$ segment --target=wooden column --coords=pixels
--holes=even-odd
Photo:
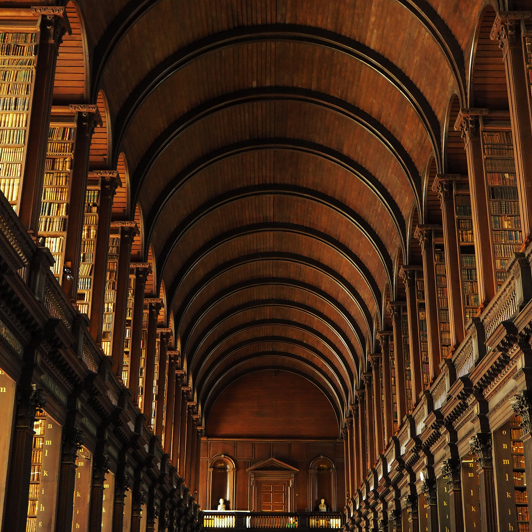
[[[463,299],[461,291],[461,278],[459,248],[456,223],[454,197],[454,182],[463,179],[462,175],[438,174],[433,184],[433,190],[437,191],[441,206],[444,241],[446,274],[447,278],[447,288],[449,304],[449,310],[451,345],[454,347],[459,345],[463,340],[465,335],[464,322]]]
[[[156,406],[155,434],[162,439],[163,427],[163,405],[165,401],[165,388],[167,372],[167,356],[168,344],[171,333],[171,329],[158,329],[159,339],[159,368]],[[169,408],[169,403],[168,396],[166,396],[166,408]],[[171,402],[173,403],[174,399],[172,394]]]
[[[370,370],[362,375],[363,376],[365,387],[366,425],[368,460],[368,470],[370,470],[374,465],[376,461],[376,435],[374,423],[375,419],[372,374]]]
[[[68,221],[65,248],[64,270],[61,284],[66,295],[72,302],[76,301],[81,256],[82,231],[84,223],[87,181],[89,167],[90,147],[93,133],[96,126],[102,122],[96,105],[75,105],[71,104],[70,109],[77,113],[76,135],[70,192]]]
[[[42,411],[46,401],[42,390],[33,386],[28,386],[24,391],[19,384],[18,390],[19,396],[17,401],[15,417],[15,425],[12,438],[11,451],[9,459],[10,463],[5,501],[4,521],[2,531],[7,532],[25,532],[26,528],[31,469],[32,446],[34,431],[34,423],[37,411]]]
[[[179,454],[178,473],[181,478],[185,479],[185,464],[187,452],[187,437],[186,439],[188,420],[188,408],[187,404],[188,400],[189,387],[182,387],[181,407],[181,411],[179,423],[176,427],[179,427]]]
[[[195,426],[193,416],[194,409],[196,405],[193,401],[188,401],[187,424],[187,431],[186,435],[187,441],[187,447],[185,457],[185,482],[189,489],[192,496],[194,495],[193,490],[193,478],[194,442],[194,438]]]
[[[169,355],[168,364],[168,387],[166,399],[165,422],[165,428],[164,449],[165,453],[171,455],[173,465],[177,466],[177,461],[172,453],[172,447],[173,443],[172,439],[176,437],[175,432],[176,428],[174,424],[174,408],[176,400],[176,378],[175,371],[176,365],[175,360],[175,356]]]
[[[175,462],[176,468],[179,463],[181,450],[181,443],[182,439],[181,426],[183,418],[182,405],[186,401],[183,395],[182,386],[182,378],[184,374],[183,370],[176,370],[175,393],[175,401],[173,421],[174,427],[173,431],[172,452],[172,456]],[[178,360],[178,354],[176,351],[176,360]]]
[[[353,481],[351,497],[355,497],[356,492],[359,488],[361,484],[362,473],[361,472],[361,457],[359,452],[360,444],[359,406],[357,402],[351,406],[353,421],[353,428],[352,432],[353,437],[352,441],[353,455],[352,469],[353,467]]]
[[[123,532],[124,510],[126,493],[129,487],[128,484],[129,478],[123,474],[117,475],[115,486],[113,513],[113,517],[112,532]]]
[[[479,486],[480,510],[480,515],[482,530],[488,532],[494,532],[498,531],[496,505],[495,484],[493,467],[492,446],[492,438],[490,433],[478,433],[469,441],[471,452],[476,454],[478,467],[477,471]]]
[[[365,391],[362,388],[357,391],[358,415],[358,423],[359,445],[358,449],[360,469],[360,484],[365,480],[368,468],[367,465],[368,461],[367,456],[367,444],[366,423]]]
[[[142,506],[145,502],[145,495],[141,490],[140,485],[134,488],[132,496],[133,497],[132,502],[131,532],[141,532],[141,520]]]
[[[405,368],[402,335],[401,322],[401,307],[404,306],[404,302],[395,301],[389,303],[389,309],[392,319],[394,347],[395,369],[396,394],[397,402],[398,426],[400,426],[404,417],[407,413],[407,407],[406,386],[399,385],[405,382]]]
[[[143,322],[144,300],[145,284],[151,267],[147,264],[142,266],[138,265],[135,269],[135,289],[132,324],[129,377],[129,388],[131,392],[133,402],[137,404],[137,396],[138,392],[141,351],[142,330]]]
[[[99,448],[95,456],[93,470],[91,492],[90,502],[89,523],[88,532],[100,532],[102,523],[103,498],[104,492],[105,476],[108,470],[108,463],[104,453],[105,442],[99,442],[98,446]]]
[[[439,532],[437,498],[436,483],[434,479],[426,475],[421,485],[421,489],[425,496],[427,515],[427,522],[428,532]]]
[[[460,476],[461,470],[459,461],[455,458],[451,458],[444,461],[442,465],[442,474],[447,480],[450,503],[450,510],[449,510],[451,525],[451,532],[464,532],[464,523],[461,490],[461,481]]]
[[[532,241],[532,183],[530,179],[532,172],[532,130],[531,117],[528,99],[529,86],[525,66],[526,64],[521,22],[530,19],[532,15],[531,11],[498,12],[491,33],[491,39],[499,41],[505,67],[510,115],[513,135],[517,182],[519,193],[519,200],[524,243],[523,249]]]
[[[346,472],[346,490],[349,494],[353,494],[354,479],[353,446],[354,441],[353,432],[353,417],[349,417],[345,419],[345,436],[344,434],[345,442],[346,458],[345,462]]]
[[[422,253],[425,294],[425,299],[427,330],[428,347],[429,357],[429,370],[431,382],[436,377],[439,372],[440,354],[440,349],[438,327],[438,315],[437,294],[435,278],[435,271],[433,247],[433,229],[440,229],[440,226],[428,225],[420,225],[416,227],[415,235],[420,241]]]
[[[31,112],[30,125],[28,133],[24,178],[22,186],[19,214],[21,221],[28,231],[38,234],[44,175],[44,167],[47,150],[50,118],[53,95],[54,80],[59,47],[65,32],[70,29],[66,15],[66,7],[42,7],[31,7],[32,11],[36,16],[40,16],[40,33]]]
[[[382,415],[382,397],[380,367],[381,357],[379,353],[374,353],[370,355],[372,371],[373,393],[374,428],[376,437],[376,455],[377,457],[384,452],[384,431]]]
[[[125,332],[127,312],[127,305],[129,286],[129,279],[131,256],[131,249],[134,238],[139,232],[135,222],[113,222],[112,226],[120,228],[120,243],[118,267],[114,324],[112,340],[112,348],[113,372],[118,378],[122,377],[124,350]]]
[[[412,394],[412,405],[414,406],[423,390],[422,365],[419,337],[420,339],[416,294],[416,283],[415,272],[423,270],[421,266],[403,266],[399,272],[405,284],[409,340],[409,353],[404,355],[410,358]]]
[[[103,317],[105,305],[105,293],[110,232],[113,199],[117,188],[121,183],[117,171],[94,172],[101,178],[100,208],[98,222],[98,235],[96,243],[93,280],[93,289],[90,330],[92,338],[101,345],[103,324]]]
[[[393,434],[393,410],[392,395],[391,378],[390,355],[390,345],[389,343],[392,332],[390,331],[382,331],[378,334],[381,347],[382,355],[383,389],[383,394],[384,406],[383,410],[384,420],[383,426],[384,432],[384,447],[385,449]]]
[[[145,382],[144,391],[143,412],[147,417],[148,424],[151,425],[153,397],[154,376],[156,355],[157,325],[158,317],[162,304],[162,300],[158,298],[150,298],[144,300],[144,304],[148,304],[148,323],[147,344],[145,364]]]
[[[493,298],[496,292],[496,287],[493,256],[491,245],[490,230],[490,221],[487,203],[487,192],[483,166],[483,157],[480,134],[479,116],[488,114],[488,109],[461,109],[455,125],[455,130],[461,130],[466,150],[470,187],[473,227],[475,242],[475,252],[479,294],[481,309]]]

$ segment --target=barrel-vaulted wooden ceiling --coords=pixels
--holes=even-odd
[[[168,316],[173,313],[176,332],[198,404],[206,413],[219,393],[242,374],[266,368],[285,369],[305,376],[326,394],[341,420],[350,404],[368,353],[373,350],[375,333],[382,325],[385,292],[394,292],[394,263],[399,252],[408,264],[413,210],[420,223],[424,222],[429,168],[444,173],[447,118],[452,98],[467,107],[471,61],[477,27],[487,5],[492,18],[496,0],[79,0],[77,5],[88,48],[89,101],[105,95],[112,142],[110,168],[123,153],[129,173],[130,213],[138,202],[143,216],[145,254],[152,245],[158,281],[166,287]]]

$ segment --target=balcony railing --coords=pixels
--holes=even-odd
[[[203,513],[203,528],[258,529],[340,529],[343,525],[342,514],[338,513],[309,513],[305,512],[291,513],[270,512],[224,511],[207,511]]]

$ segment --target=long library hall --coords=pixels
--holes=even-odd
[[[206,529],[260,532],[287,529],[357,532],[532,532],[528,498],[532,480],[532,0],[0,0],[0,532],[202,532]]]

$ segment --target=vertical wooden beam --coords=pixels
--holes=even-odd
[[[157,325],[158,316],[162,305],[162,300],[157,298],[144,299],[144,303],[149,305],[147,343],[145,366],[145,380],[144,391],[143,412],[147,417],[147,421],[150,426],[151,423],[152,413],[153,395],[154,377],[156,353]]]
[[[405,369],[402,334],[401,321],[401,307],[405,305],[405,302],[395,301],[389,303],[389,309],[392,319],[394,346],[395,368],[396,395],[397,401],[398,426],[402,424],[403,417],[407,415],[407,405],[406,386],[400,384],[405,383]]]
[[[384,422],[382,418],[382,400],[381,379],[380,375],[381,369],[380,367],[381,357],[380,353],[374,353],[370,355],[373,376],[372,377],[373,391],[372,396],[373,394],[374,423],[376,439],[376,455],[379,456],[384,450]]]
[[[360,476],[358,488],[365,480],[368,468],[367,465],[368,461],[367,456],[367,446],[366,419],[365,394],[365,389],[359,389],[356,393],[357,397],[358,411],[358,423],[359,445],[358,451],[359,457]]]
[[[163,417],[163,404],[165,400],[165,390],[167,371],[167,356],[168,344],[171,334],[169,330],[164,331],[164,332],[159,329],[159,343],[160,347],[159,352],[159,367],[158,384],[156,404],[157,404],[156,409],[155,434],[162,439]],[[169,402],[168,395],[166,395],[166,408],[169,408]],[[170,401],[173,405],[174,398],[173,395]],[[167,380],[170,381],[170,373]]]
[[[372,375],[371,370],[363,374],[363,378],[365,386],[365,393],[366,419],[366,423],[368,466],[369,471],[374,465],[376,461],[376,435],[374,423],[375,418],[374,405]]]
[[[390,346],[389,341],[393,333],[390,331],[381,331],[378,335],[382,353],[383,390],[383,397],[384,403],[383,408],[384,422],[383,426],[384,430],[384,447],[385,449],[393,434],[393,409],[392,396],[391,377],[390,354]]]
[[[170,355],[168,362],[168,388],[166,400],[166,409],[164,448],[165,453],[171,455],[173,465],[177,466],[177,461],[175,456],[172,452],[173,443],[172,439],[176,437],[175,431],[177,427],[174,426],[174,408],[176,401],[176,376],[175,372],[176,366],[174,356]]]
[[[176,468],[178,468],[180,459],[182,436],[181,429],[181,425],[183,422],[183,415],[182,408],[183,402],[186,402],[183,395],[182,378],[184,374],[183,370],[176,370],[175,391],[173,422],[173,438],[171,450],[171,454],[173,462]]]

